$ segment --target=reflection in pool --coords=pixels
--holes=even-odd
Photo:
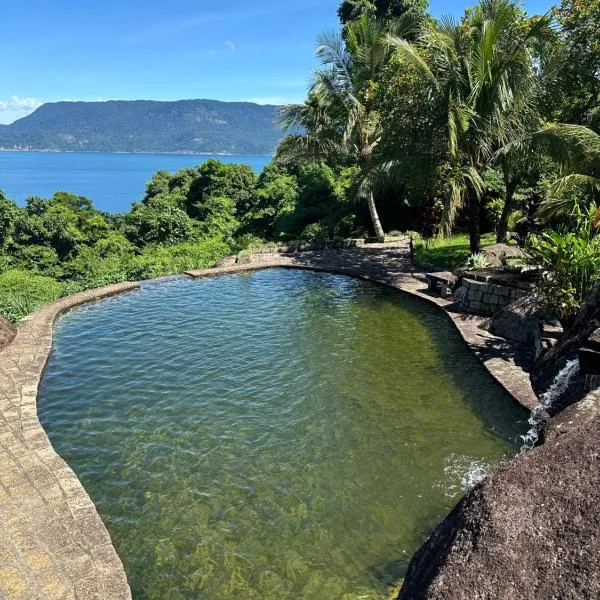
[[[54,350],[40,389],[39,416],[57,451],[68,461],[95,502],[125,566],[134,598],[268,599],[350,599],[385,598],[391,585],[402,577],[411,556],[429,532],[460,497],[462,489],[498,461],[516,451],[528,415],[489,377],[439,310],[392,290],[343,276],[277,269],[201,280],[173,279],[72,311],[57,323]]]

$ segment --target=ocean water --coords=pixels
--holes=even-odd
[[[20,203],[30,196],[49,197],[57,191],[66,191],[87,197],[92,200],[96,208],[110,213],[127,212],[133,202],[139,201],[143,198],[146,183],[156,171],[163,169],[173,172],[185,167],[193,167],[210,158],[215,158],[227,163],[247,163],[258,172],[271,160],[271,156],[236,156],[104,153],[8,152],[0,152],[0,188],[7,197]]]
[[[198,600],[384,600],[390,597],[390,587],[403,577],[412,554],[465,491],[498,462],[516,453],[527,427],[527,412],[496,384],[439,310],[393,290],[343,276],[292,270],[272,270],[196,280],[182,278],[144,284],[142,289],[71,311],[57,322],[54,349],[40,387],[39,417],[54,446],[79,476],[106,524],[125,567],[135,599],[188,598]]]

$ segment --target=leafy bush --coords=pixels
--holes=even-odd
[[[300,235],[300,239],[305,240],[311,242],[321,242],[326,240],[330,237],[328,228],[322,223],[311,223],[304,228]]]
[[[170,246],[160,246],[150,247],[144,250],[141,255],[135,257],[127,267],[127,279],[134,280],[148,279],[191,270],[207,268],[231,252],[231,247],[223,240],[219,238],[213,238],[196,242],[186,243]]]
[[[539,235],[530,236],[528,250],[532,263],[542,269],[542,274],[537,284],[535,292],[549,316],[558,319],[565,329],[569,327],[595,281],[600,279],[600,237],[590,221],[583,221],[577,232],[561,233],[553,230],[549,230]]]

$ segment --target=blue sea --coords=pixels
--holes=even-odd
[[[93,201],[95,207],[103,211],[115,213],[128,211],[132,203],[141,200],[144,195],[146,183],[156,171],[163,169],[174,172],[182,168],[195,166],[212,157],[227,163],[246,163],[259,173],[272,158],[268,156],[230,156],[154,154],[27,152],[0,152],[0,188],[7,197],[21,204],[29,196],[49,197],[57,191],[66,191],[87,197]]]

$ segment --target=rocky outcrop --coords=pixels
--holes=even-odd
[[[437,528],[411,561],[398,600],[554,599],[569,600],[600,597],[600,504],[597,497],[600,486],[600,392],[595,392],[557,416],[547,425],[544,444],[503,465],[469,493]]]
[[[4,347],[10,343],[14,338],[16,334],[16,327],[1,315],[0,316],[0,349]]]
[[[507,259],[524,259],[525,257],[523,251],[519,247],[501,243],[485,247],[481,251],[485,256],[489,267],[502,267]]]
[[[600,280],[595,283],[572,324],[564,333],[558,343],[540,357],[534,365],[531,375],[531,381],[535,392],[539,395],[545,392],[550,386],[557,375],[564,367],[568,360],[576,357],[578,351],[600,327]],[[558,410],[566,403],[562,402]]]

